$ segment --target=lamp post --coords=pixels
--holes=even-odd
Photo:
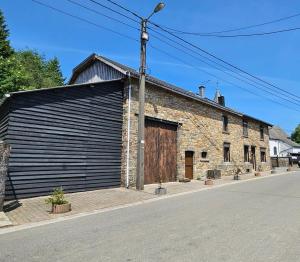
[[[146,67],[146,49],[147,41],[149,40],[149,36],[147,32],[147,23],[152,16],[163,9],[165,5],[164,3],[159,3],[148,17],[149,18],[141,18],[141,32],[140,39],[141,43],[140,58],[140,67],[139,74],[140,72],[139,87],[139,104],[138,127],[138,142],[137,163],[137,167],[136,186],[137,190],[144,190],[144,142],[145,144],[144,137],[144,128],[145,120],[144,113],[145,93],[145,89]]]

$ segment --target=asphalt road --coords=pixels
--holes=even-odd
[[[223,261],[238,262],[249,261],[262,262],[272,261],[289,262],[300,261],[300,172],[292,174],[257,180],[177,197],[162,200],[71,220],[0,235],[0,261],[8,262],[13,261],[52,261],[156,261]]]

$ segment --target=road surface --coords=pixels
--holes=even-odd
[[[10,262],[15,261],[29,262],[38,261],[79,261],[83,262],[98,261],[205,261],[218,262],[222,261],[239,262],[247,261],[263,262],[272,261],[289,262],[300,261],[300,173],[293,173],[223,187],[175,197],[102,213],[0,235],[0,261]]]

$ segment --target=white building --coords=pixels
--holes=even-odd
[[[298,144],[291,140],[289,136],[279,127],[277,126],[273,126],[273,127],[269,129],[269,133],[270,151],[270,156],[273,157],[279,156],[280,157],[284,157],[299,154],[300,156],[300,144]]]

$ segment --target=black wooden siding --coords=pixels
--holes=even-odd
[[[120,186],[121,153],[122,111],[123,83],[118,81],[96,84],[92,87],[86,85],[34,92],[16,94],[11,97],[9,118],[8,141],[12,148],[9,163],[9,178],[6,185],[6,198],[22,198],[49,194],[56,187],[62,186],[66,192],[72,192]]]
[[[9,104],[10,103],[6,102],[0,107],[0,140],[5,141],[6,141],[8,128],[9,110]]]

